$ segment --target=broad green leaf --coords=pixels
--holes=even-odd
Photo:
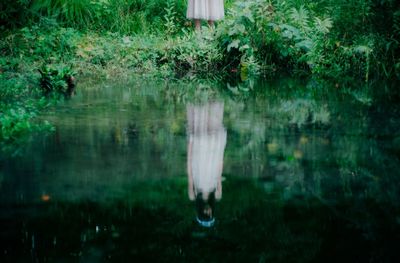
[[[236,48],[236,50],[239,46],[240,42],[240,40],[236,39],[237,40],[233,40],[228,46],[227,49],[228,53],[232,48]]]

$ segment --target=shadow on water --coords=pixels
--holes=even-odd
[[[233,86],[202,82],[197,83],[163,82],[136,79],[131,81],[104,82],[82,88],[73,99],[47,112],[41,117],[55,124],[56,132],[46,136],[37,134],[19,156],[2,156],[0,162],[0,262],[127,262],[398,262],[397,249],[400,239],[400,160],[399,107],[394,103],[382,103],[382,98],[363,91],[338,92],[317,82],[282,79]],[[200,192],[212,192],[219,201],[214,203],[192,202]],[[202,221],[216,220],[211,228],[197,222],[200,215]]]

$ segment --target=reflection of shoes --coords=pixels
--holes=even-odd
[[[213,218],[209,220],[205,221],[207,220],[200,220],[197,216],[196,218],[197,222],[203,227],[209,228],[214,226],[215,222],[215,218]]]

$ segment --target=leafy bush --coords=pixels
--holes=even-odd
[[[247,79],[249,74],[260,72],[272,74],[280,69],[305,74],[314,74],[334,79],[345,76],[369,79],[371,73],[392,76],[399,73],[400,66],[399,53],[400,11],[391,13],[386,9],[398,6],[393,0],[382,0],[380,6],[384,6],[386,11],[390,15],[391,30],[386,30],[387,36],[374,32],[373,27],[381,27],[375,21],[378,13],[373,7],[378,5],[377,1],[369,0],[362,3],[358,0],[345,1],[319,0],[308,2],[297,0],[280,0],[226,1],[226,18],[217,24],[216,32],[205,31],[198,37],[185,28],[185,2],[176,0],[163,1],[159,0],[90,0],[80,1],[50,0],[33,0],[30,10],[42,15],[35,25],[25,27],[6,36],[0,43],[1,55],[30,60],[37,64],[80,64],[80,68],[89,65],[100,68],[115,67],[130,69],[139,72],[162,70],[190,71],[201,72],[220,70],[239,72],[242,80]],[[21,68],[19,59],[3,63],[3,70],[7,70]],[[64,29],[63,25],[100,30],[83,33],[70,27]],[[356,6],[361,9],[351,21],[352,12]],[[343,21],[348,20],[353,22],[346,28]],[[363,28],[367,32],[352,32]],[[115,31],[109,34],[103,30]],[[132,32],[142,32],[138,36]]]
[[[34,118],[36,113],[28,112],[23,108],[21,107],[16,109],[12,108],[0,113],[0,141],[8,141],[17,139],[22,136],[32,131],[33,127],[31,123],[33,116]]]
[[[308,10],[302,5],[297,9],[289,5],[285,2],[260,0],[250,2],[238,1],[235,7],[230,10],[230,16],[223,23],[219,29],[219,35],[222,46],[226,48],[227,58],[235,62],[234,64],[247,65],[243,62],[248,60],[253,62],[253,69],[257,69],[257,64],[272,69],[277,66],[292,67],[304,67],[304,64],[314,64],[313,57],[316,57],[315,53],[318,46],[333,25],[329,18],[322,19],[315,16],[311,16]]]
[[[17,101],[19,97],[26,98],[24,97],[28,96],[30,86],[28,81],[21,76],[17,74],[13,74],[9,77],[6,77],[4,73],[0,75],[0,98],[1,106],[14,103]]]
[[[74,90],[75,86],[75,76],[74,78],[75,73],[71,67],[60,66],[57,68],[46,65],[42,67],[39,71],[41,75],[40,82],[40,86],[45,94],[47,95],[53,92],[67,96],[70,96]]]
[[[258,0],[255,2],[237,2],[233,8],[229,10],[228,16],[226,18],[219,26],[217,36],[219,39],[221,47],[226,50],[224,63],[228,65],[232,70],[236,70],[236,68],[241,66],[242,72],[246,71],[249,67],[254,69],[258,69],[258,61],[254,58],[257,48],[257,44],[255,43],[260,36],[258,31],[254,31],[256,24],[254,11],[256,11],[259,6],[260,1]]]
[[[4,147],[4,143],[12,143],[28,135],[33,131],[39,130],[45,127],[51,127],[46,121],[44,126],[40,123],[35,123],[34,120],[39,110],[47,106],[47,102],[39,96],[35,88],[34,81],[32,81],[33,76],[22,76],[13,74],[12,77],[7,77],[8,73],[4,74],[0,74],[0,148]]]
[[[2,0],[0,3],[0,30],[2,29],[19,26],[27,23],[27,19],[29,11],[29,7],[31,0]]]
[[[55,60],[63,58],[70,58],[75,53],[79,39],[81,34],[73,28],[62,28],[57,25],[54,20],[47,20],[43,24],[30,27],[25,27],[5,37],[3,41],[0,41],[0,50],[3,55],[37,60],[38,59],[42,59],[46,60],[50,59]]]
[[[229,65],[234,69],[239,67],[243,71],[255,72],[261,67],[264,72],[273,72],[279,69],[285,69],[293,71],[308,72],[330,78],[339,78],[347,76],[369,79],[371,72],[376,73],[376,67],[384,58],[393,57],[380,66],[395,65],[398,57],[394,50],[398,50],[398,42],[392,37],[387,41],[379,41],[379,35],[371,31],[364,33],[367,28],[364,22],[372,20],[371,1],[367,1],[360,4],[359,0],[340,2],[341,13],[334,8],[337,1],[322,0],[309,3],[293,0],[289,1],[271,0],[257,0],[253,1],[237,1],[229,11],[227,18],[218,26],[218,37],[220,44],[224,50],[224,64]],[[353,20],[351,20],[355,8],[361,8]],[[385,52],[382,45],[391,45]],[[345,25],[346,19],[352,22]],[[394,17],[394,26],[396,21]]]
[[[214,40],[212,31],[208,31],[204,28],[202,35],[198,35],[195,33],[184,32],[186,33],[167,43],[166,49],[163,53],[163,59],[164,59],[173,64],[173,68],[178,71],[184,72],[185,71],[193,71],[200,73],[215,72],[215,70],[221,67],[222,57],[222,53],[216,42]]]

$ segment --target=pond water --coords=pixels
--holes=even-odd
[[[251,87],[198,81],[186,82],[166,82],[145,79],[93,81],[81,83],[75,96],[45,113],[41,118],[49,121],[57,127],[54,133],[35,135],[17,157],[4,155],[0,159],[0,262],[328,262],[397,262],[400,237],[400,121],[398,105],[374,100],[367,92],[337,92],[316,82],[287,79],[253,82]],[[197,222],[202,210],[198,210],[201,199],[189,200],[210,185],[217,200],[210,207],[215,223],[210,227],[204,227]]]

